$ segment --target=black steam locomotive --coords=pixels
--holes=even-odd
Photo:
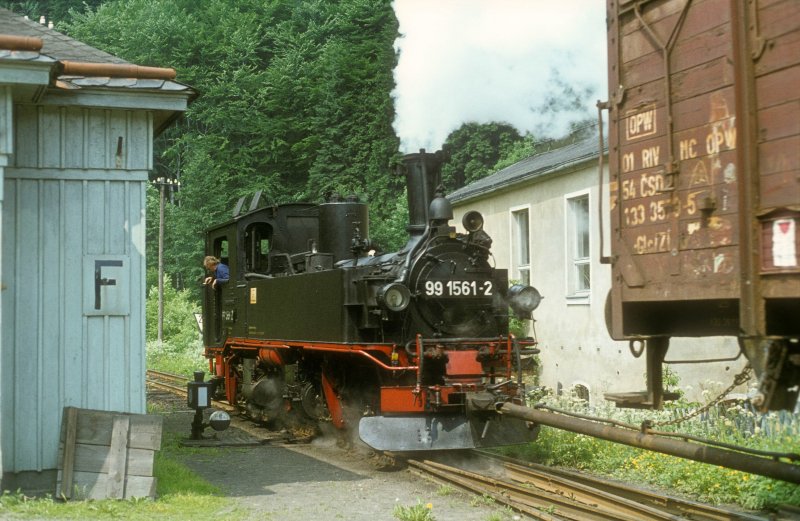
[[[455,449],[519,443],[535,440],[537,428],[520,420],[499,416],[496,406],[509,401],[522,404],[521,355],[535,351],[533,339],[517,339],[509,334],[509,305],[517,315],[528,318],[541,297],[533,287],[508,284],[507,271],[494,268],[490,248],[492,240],[482,228],[483,217],[473,211],[462,220],[467,233],[459,233],[449,224],[453,210],[437,188],[442,155],[422,152],[404,157],[409,204],[409,242],[398,252],[380,254],[369,241],[367,206],[355,198],[335,199],[323,204],[291,204],[261,207],[257,196],[246,212],[240,200],[232,220],[207,231],[207,254],[221,258],[230,268],[230,281],[216,290],[207,285],[204,303],[204,348],[218,391],[231,403],[244,407],[252,417],[269,422],[298,415],[317,420],[329,420],[339,429],[357,429],[362,440],[376,449],[397,451]]]

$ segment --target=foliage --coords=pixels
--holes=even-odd
[[[220,489],[200,477],[180,461],[187,450],[179,445],[177,436],[165,432],[161,450],[155,453],[153,474],[157,481],[156,500],[145,499],[115,500],[55,501],[52,497],[36,498],[28,497],[18,491],[14,493],[5,490],[0,497],[0,518],[5,518],[104,519],[116,518],[146,521],[151,520],[185,519],[210,517],[217,519],[234,521],[241,518],[242,512],[235,508],[231,500],[223,497]]]
[[[407,196],[404,191],[402,195],[387,203],[386,208],[386,216],[379,220],[370,222],[371,237],[380,237],[381,239],[373,240],[376,244],[378,250],[382,252],[388,252],[397,251],[405,245],[409,237],[405,228],[409,222]]]
[[[470,505],[474,507],[481,506],[493,506],[497,501],[491,496],[487,494],[483,494],[481,495],[473,495],[470,501]]]
[[[396,505],[393,511],[393,516],[401,521],[435,521],[435,518],[432,512],[432,503],[423,504],[418,500],[417,504],[409,507],[400,505]]]
[[[148,368],[176,374],[190,375],[196,370],[203,370],[207,364],[202,355],[202,343],[194,314],[200,312],[199,306],[191,297],[189,290],[176,290],[167,276],[164,282],[164,303],[163,340],[160,344],[157,339],[158,303],[157,272],[152,268],[148,272],[148,283],[151,284],[146,303],[146,321],[147,327],[146,364]]]
[[[506,123],[495,122],[482,124],[471,122],[464,124],[448,136],[444,145],[447,152],[447,156],[442,168],[442,180],[448,192],[462,187],[491,173],[492,169],[499,159],[509,153],[514,143],[522,139],[517,129]]]
[[[455,493],[456,489],[453,486],[446,484],[439,487],[436,492],[438,496],[442,496],[443,497],[449,496]]]
[[[95,8],[101,4],[104,0],[48,0],[44,1],[34,0],[0,0],[0,6],[19,14],[28,16],[32,20],[39,21],[40,17],[44,15],[48,22],[52,21],[57,27],[63,21],[69,19],[69,11],[72,9],[81,8],[85,5],[91,8]]]
[[[586,470],[633,482],[649,483],[692,496],[711,503],[736,503],[745,508],[758,509],[774,507],[780,504],[800,505],[800,489],[795,485],[759,476],[617,444],[579,434],[543,427],[537,441],[528,445],[503,450],[504,453],[550,465],[562,465]],[[775,412],[755,419],[755,414],[740,406],[734,406],[681,424],[679,431],[714,440],[760,450],[788,453],[800,453],[800,420],[796,417],[787,425],[777,421]],[[640,411],[616,409],[609,405],[593,407],[592,415],[638,425],[646,418],[661,421],[682,413],[674,411]],[[551,397],[542,400],[557,407],[586,414],[587,403],[570,396]],[[765,435],[766,425],[773,434],[769,436]]]
[[[521,139],[510,144],[503,154],[493,166],[492,171],[495,172],[512,165],[522,160],[532,156],[539,152],[538,144],[531,133],[526,133]]]
[[[519,338],[527,337],[530,324],[530,320],[523,319],[516,316],[513,311],[509,311],[509,332]]]
[[[146,364],[147,368],[179,375],[185,375],[188,377],[198,370],[208,371],[208,363],[202,354],[202,347],[199,341],[191,346],[177,346],[169,341],[165,341],[160,344],[156,340],[147,342],[146,349]]]
[[[0,498],[0,517],[4,518],[102,519],[159,520],[199,518],[209,516],[215,519],[234,521],[241,518],[241,512],[231,508],[231,500],[221,497],[220,490],[191,472],[186,466],[178,462],[168,450],[163,449],[155,454],[154,475],[157,479],[157,500],[142,499],[118,500],[92,500],[61,502],[50,497],[38,498],[27,497],[19,491],[15,492],[4,491]]]
[[[190,292],[186,290],[176,290],[170,280],[169,276],[165,276],[163,292],[164,313],[163,320],[163,339],[183,350],[187,347],[196,345],[200,339],[199,331],[195,317],[195,313],[200,313],[200,307],[191,297]],[[158,315],[158,288],[157,283],[149,287],[146,303],[146,337],[148,341],[157,341]],[[150,269],[148,273],[148,279],[157,281],[157,271]]]
[[[202,275],[203,231],[214,223],[226,221],[237,199],[261,190],[268,201],[275,203],[303,200],[319,201],[331,192],[354,192],[372,202],[371,221],[379,224],[388,218],[394,206],[381,204],[397,198],[403,186],[391,173],[399,144],[392,127],[394,107],[391,95],[396,54],[393,46],[398,24],[389,0],[206,0],[111,0],[94,9],[76,10],[62,28],[71,36],[137,64],[174,67],[180,81],[189,84],[200,93],[181,120],[158,138],[155,176],[180,177],[181,187],[174,204],[166,204],[165,268],[182,287]],[[148,192],[147,244],[157,243],[157,191]],[[383,242],[393,231],[377,225],[378,241]],[[154,265],[155,248],[148,249],[148,265]]]

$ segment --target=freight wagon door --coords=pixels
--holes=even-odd
[[[737,121],[734,79],[732,31],[728,0],[666,0],[641,2],[609,1],[609,85],[614,85],[610,121],[610,167],[612,174],[612,248],[615,258],[612,296],[613,336],[654,335],[735,334],[738,328],[739,268],[739,180],[743,174],[737,160]]]

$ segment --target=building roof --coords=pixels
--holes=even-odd
[[[514,185],[553,174],[564,172],[572,168],[592,160],[597,161],[598,157],[598,138],[595,132],[587,137],[561,147],[531,156],[474,182],[451,193],[446,197],[453,203],[461,202],[508,188]]]
[[[195,93],[189,86],[173,81],[176,72],[172,69],[139,66],[77,40],[39,23],[29,20],[6,9],[0,9],[0,62],[23,62],[52,63],[53,87],[67,90],[100,88],[121,90],[177,92],[182,90],[194,98]]]
[[[105,63],[128,64],[125,60],[76,40],[44,25],[27,19],[7,9],[0,8],[0,33],[17,36],[41,38],[43,45],[40,53],[59,61],[72,61],[98,63]]]

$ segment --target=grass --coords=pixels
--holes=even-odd
[[[29,497],[19,491],[14,492],[4,491],[0,497],[0,518],[12,517],[16,518],[99,519],[123,518],[136,521],[197,519],[240,520],[244,513],[237,508],[232,499],[224,497],[221,490],[199,476],[180,461],[195,450],[179,446],[179,435],[165,432],[162,439],[162,449],[156,452],[154,462],[154,475],[157,479],[156,499],[62,501],[52,497],[37,498]],[[148,341],[146,353],[147,367],[176,374],[191,375],[194,370],[207,370],[208,364],[202,355],[202,344],[198,341],[185,347],[166,340],[164,342]],[[148,403],[148,414],[165,414],[170,412],[168,405]],[[195,326],[192,318],[189,325],[193,335]]]
[[[415,505],[408,507],[400,505],[396,505],[393,511],[393,516],[400,521],[436,521],[432,511],[433,506],[431,503],[423,504],[419,501]]]
[[[543,427],[539,439],[531,444],[503,449],[501,452],[510,456],[546,464],[582,469],[606,476],[636,483],[647,483],[713,504],[734,504],[747,509],[773,509],[781,504],[800,505],[800,488],[795,484],[613,443],[584,435]],[[796,431],[800,422],[796,419],[782,430],[775,430],[768,436],[758,428],[744,431],[736,426],[753,421],[754,415],[738,406],[722,410],[718,418],[695,419],[679,425],[677,430],[731,444],[775,452],[800,453],[800,440]],[[574,400],[547,398],[547,402],[557,407],[600,417],[616,419],[627,423],[640,424],[644,417],[663,419],[669,415],[669,411],[633,411],[599,407],[587,412],[586,405]],[[775,421],[773,414],[759,419],[762,424]]]
[[[230,498],[224,497],[221,490],[199,476],[179,460],[194,450],[180,447],[178,434],[165,433],[162,439],[162,449],[155,454],[154,475],[157,479],[157,499],[153,500],[144,498],[127,500],[90,500],[65,502],[52,497],[36,498],[27,497],[22,493],[5,491],[0,497],[0,519],[11,515],[15,518],[94,519],[106,519],[119,518],[137,521],[198,519],[241,520],[243,513]]]
[[[453,486],[449,485],[441,485],[438,490],[437,488],[436,494],[439,496],[444,497],[452,495],[456,492],[456,490]]]
[[[159,345],[156,340],[147,342],[146,357],[146,362],[147,368],[174,374],[191,376],[195,370],[201,370],[208,373],[208,361],[202,356],[202,348],[199,344],[191,348],[187,349],[176,348],[170,343],[166,341]]]
[[[484,494],[479,496],[477,495],[473,495],[470,500],[470,505],[474,507],[479,506],[494,506],[496,502],[494,498],[488,495]]]
[[[17,518],[98,519],[122,518],[132,520],[178,520],[209,517],[221,520],[232,520],[241,519],[242,513],[237,511],[230,499],[223,497],[218,489],[195,475],[185,466],[166,455],[162,455],[156,458],[154,473],[158,479],[157,492],[158,496],[157,500],[143,499],[119,500],[90,500],[62,502],[51,497],[39,498],[30,498],[19,492],[11,493],[6,490],[0,498],[0,518],[10,514]]]

